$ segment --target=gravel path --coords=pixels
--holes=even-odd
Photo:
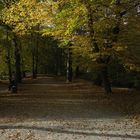
[[[103,90],[88,83],[84,81],[75,82],[71,84],[66,84],[62,79],[58,79],[51,77],[44,78],[40,78],[36,80],[25,80],[20,87],[18,94],[0,93],[0,140],[110,140],[126,140],[124,139],[133,140],[140,140],[140,125],[134,125],[134,122],[129,118],[119,111],[111,106],[108,101],[108,97],[103,94]]]

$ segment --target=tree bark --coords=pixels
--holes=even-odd
[[[35,65],[35,47],[33,45],[32,56],[32,78],[35,79],[36,78]]]
[[[109,79],[107,66],[104,66],[101,71],[101,74],[104,87],[106,95],[107,94],[111,94],[112,93],[110,81]]]
[[[9,38],[8,31],[8,27],[6,30],[6,39],[7,45],[6,43],[7,47],[6,45],[7,49],[7,62],[8,68],[9,82],[10,86],[11,85],[12,79],[12,75],[11,64],[10,51],[10,47],[8,43],[9,41],[8,36]]]
[[[79,66],[76,66],[75,73],[75,78],[79,78]]]
[[[100,51],[97,43],[95,37],[95,32],[93,26],[94,21],[93,16],[93,12],[94,12],[90,4],[88,3],[86,3],[86,5],[88,13],[88,25],[90,37],[91,42],[91,46],[94,53],[95,52],[96,53]]]
[[[38,58],[39,53],[38,55],[39,43],[39,36],[37,36],[37,39],[35,53],[36,51],[35,58],[35,73],[34,78],[37,78],[38,70],[38,60],[39,56]]]
[[[16,84],[21,83],[22,79],[21,72],[21,61],[20,52],[20,48],[17,42],[17,38],[15,35],[13,40],[15,44],[15,80]]]
[[[36,79],[36,72],[37,68],[36,61],[36,52],[37,54],[36,49],[36,44],[37,42],[35,40],[37,38],[33,36],[33,33],[31,33],[31,38],[30,42],[31,40],[32,54],[32,78],[35,79]],[[34,45],[34,43],[35,43],[35,44]],[[35,38],[35,39],[34,39],[34,38]]]
[[[67,76],[67,82],[72,82],[73,73],[72,68],[72,55],[71,48],[68,48],[67,59],[67,73],[66,78]]]
[[[39,48],[40,38],[39,34],[40,26],[38,23],[37,29],[38,33],[37,31],[36,38],[36,42],[35,55],[35,78],[37,78],[38,70],[38,63],[39,55],[38,57],[39,53]]]

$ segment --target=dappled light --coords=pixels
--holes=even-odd
[[[140,0],[0,0],[0,140],[92,140],[135,140],[140,139],[140,30]]]

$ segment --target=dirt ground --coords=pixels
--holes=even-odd
[[[140,140],[140,93],[137,91],[131,90],[124,88],[113,88],[113,94],[110,96],[104,95],[103,88],[92,85],[92,83],[81,80],[76,80],[70,84],[64,82],[66,81],[62,78],[48,77],[39,77],[37,80],[25,79],[19,87],[18,93],[12,94],[7,91],[7,84],[0,83],[0,140],[110,140],[126,140],[124,139],[133,140]]]

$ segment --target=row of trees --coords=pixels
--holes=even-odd
[[[22,77],[26,76],[25,75],[26,71],[32,72],[33,74],[32,73],[33,78],[37,78],[38,69],[42,72],[45,68],[43,59],[45,58],[39,59],[40,55],[43,55],[44,58],[46,54],[43,54],[43,51],[49,51],[51,46],[53,47],[55,51],[59,51],[59,49],[57,43],[54,39],[50,37],[44,38],[41,36],[39,23],[42,21],[38,14],[38,17],[36,17],[36,15],[32,15],[35,11],[37,13],[36,14],[40,13],[39,8],[41,10],[42,5],[37,3],[36,1],[32,1],[32,3],[29,3],[29,1],[1,1],[1,26],[0,24],[1,30],[1,46],[2,54],[1,52],[2,57],[1,72],[3,74],[9,75],[9,79],[10,85],[14,83],[17,87],[19,82],[20,84],[22,80]],[[58,66],[55,67],[55,60],[54,58],[54,63],[49,66],[50,67],[57,69]],[[53,60],[54,56],[53,52],[51,52],[52,56],[49,59]],[[26,10],[22,11],[22,6],[25,6]],[[28,12],[31,16],[27,17]],[[49,62],[46,62],[47,66]],[[40,21],[37,19],[39,18],[41,20]],[[24,20],[20,21],[18,21],[22,19]],[[21,16],[21,19],[18,18]],[[60,59],[56,59],[57,61]],[[22,21],[25,20],[27,21]]]
[[[58,1],[50,0],[45,1],[29,0],[20,0],[16,1],[10,0],[9,1],[1,0],[1,25],[6,33],[2,37],[6,40],[7,56],[7,60],[9,72],[9,79],[11,82],[12,74],[11,61],[12,47],[9,46],[14,46],[15,60],[16,83],[21,82],[21,61],[24,68],[28,65],[32,64],[32,69],[33,77],[35,78],[38,71],[38,64],[42,64],[39,72],[44,72],[52,71],[56,74],[60,74],[66,72],[68,81],[72,81],[73,72],[73,68],[75,68],[75,76],[79,76],[79,71],[92,71],[96,69],[96,78],[103,83],[106,93],[111,93],[111,85],[109,76],[110,72],[108,71],[114,64],[123,69],[134,71],[139,71],[139,41],[140,33],[138,32],[139,26],[139,0],[99,0],[68,0],[56,0]],[[45,49],[45,46],[55,46],[50,49]],[[29,49],[31,49],[32,59],[30,56]],[[49,70],[45,71],[45,65]],[[48,61],[46,63],[42,60]],[[21,58],[21,53],[22,55],[22,61]]]

